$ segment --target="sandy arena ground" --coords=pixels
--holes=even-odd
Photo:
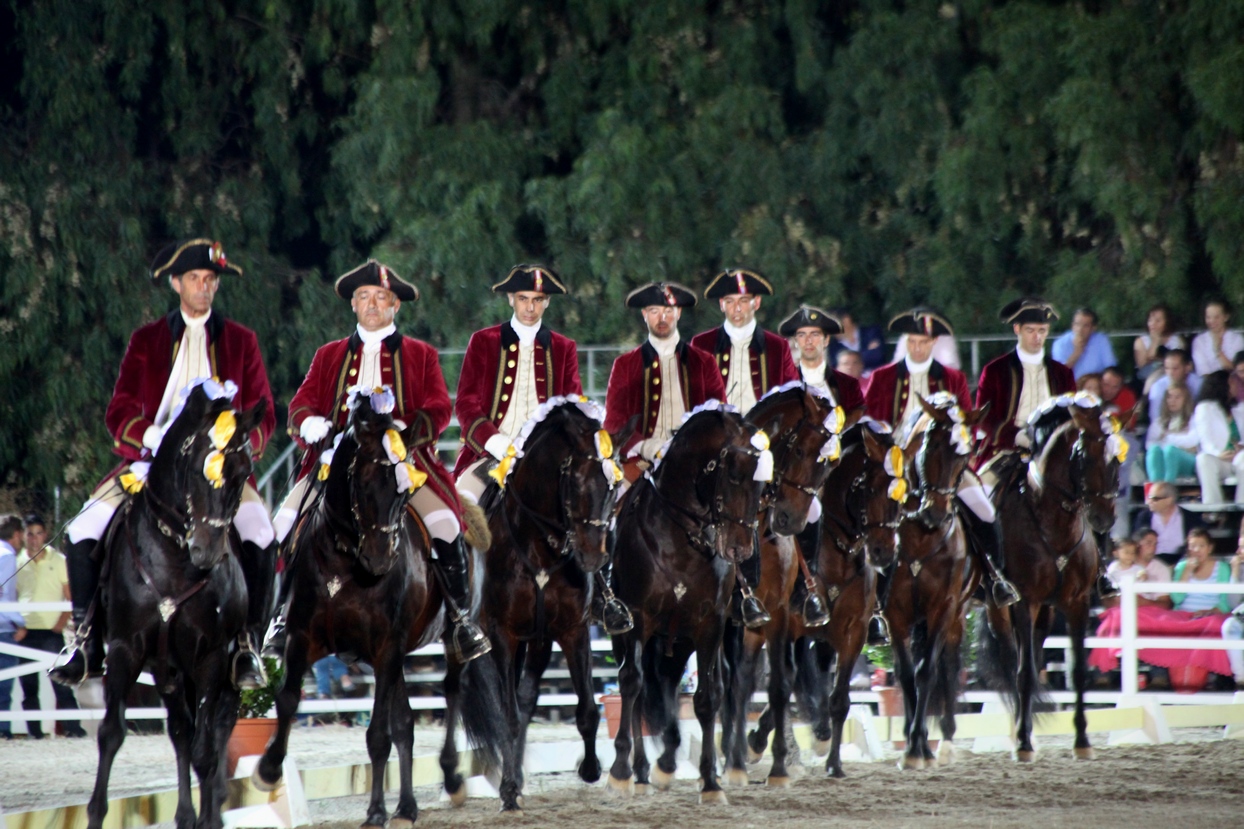
[[[754,767],[749,787],[728,789],[729,806],[699,806],[695,782],[678,780],[670,792],[624,799],[599,784],[587,787],[573,774],[544,774],[529,778],[523,816],[499,816],[495,799],[471,799],[464,809],[451,809],[434,786],[419,789],[420,825],[431,827],[515,825],[582,829],[586,827],[791,827],[969,827],[973,829],[1048,826],[1064,829],[1108,829],[1112,827],[1230,827],[1244,825],[1244,740],[1219,740],[1220,729],[1176,730],[1176,743],[1160,746],[1100,747],[1096,761],[1076,762],[1068,739],[1044,738],[1036,764],[1019,766],[1001,752],[971,756],[960,748],[960,761],[951,767],[923,772],[900,772],[893,763],[847,764],[847,780],[828,780],[810,756],[808,768],[787,791],[764,787],[765,763]],[[93,781],[95,754],[93,741],[54,740],[9,742],[0,749],[0,801],[7,813],[86,800]],[[127,738],[114,773],[110,794],[117,796],[174,787],[172,750],[164,736]],[[291,753],[302,768],[365,761],[363,730],[336,726],[295,730]],[[365,813],[365,796],[310,801],[315,826],[345,829],[359,825]],[[533,741],[574,739],[572,727],[534,726]],[[431,750],[440,743],[437,728],[416,728],[418,748]],[[1105,746],[1106,735],[1094,735],[1096,746]]]

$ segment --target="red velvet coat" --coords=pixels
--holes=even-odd
[[[754,395],[758,400],[769,389],[793,380],[801,380],[801,375],[794,363],[788,341],[776,334],[756,327],[750,345],[750,368]],[[718,369],[724,383],[729,373],[729,355],[731,351],[731,343],[725,328],[721,326],[698,334],[690,340],[693,346],[707,352],[715,357]]]
[[[506,414],[516,373],[519,344],[518,335],[508,322],[475,332],[468,343],[459,380],[455,409],[462,432],[463,444],[454,471],[456,479],[466,468],[485,453],[484,445],[490,437],[499,433],[498,427]],[[582,394],[576,346],[574,341],[542,325],[535,338],[534,370],[538,400],[543,403],[551,397]]]
[[[621,456],[625,458],[633,445],[653,436],[659,415],[664,384],[657,352],[650,342],[645,341],[641,346],[618,357],[613,364],[607,389],[605,428],[615,434],[634,415],[641,415],[638,431],[621,449]],[[684,410],[688,411],[710,399],[725,400],[724,383],[712,356],[684,341],[680,341],[676,350],[679,367],[679,382]]]
[[[976,395],[976,408],[990,402],[990,410],[978,427],[985,433],[981,451],[978,457],[978,464],[982,465],[999,452],[1015,448],[1015,438],[1019,431],[1014,422],[1022,389],[1023,369],[1017,353],[1013,350],[987,363],[981,374]],[[1046,355],[1044,362],[1050,395],[1076,392],[1076,382],[1072,369]]]
[[[393,387],[396,400],[393,416],[412,427],[412,439],[406,442],[414,465],[429,475],[427,483],[448,506],[460,513],[457,495],[448,472],[435,454],[435,443],[450,421],[451,405],[436,349],[426,343],[396,332],[383,341],[380,351],[381,381]],[[356,331],[348,338],[331,342],[319,348],[305,377],[289,405],[289,434],[305,449],[306,445],[299,433],[302,422],[312,415],[328,418],[335,432],[344,429],[348,420],[347,392],[356,382],[364,344]],[[306,453],[298,477],[306,476],[318,459],[315,453]]]
[[[106,425],[114,440],[114,451],[128,461],[139,461],[144,451],[142,437],[158,412],[186,325],[178,308],[163,317],[134,331],[124,354],[112,397],[105,414]],[[275,426],[274,405],[262,356],[254,332],[214,311],[205,325],[208,355],[213,374],[222,381],[232,380],[239,389],[233,405],[239,410],[247,409],[262,399],[267,401],[267,412],[259,425],[250,435],[254,457],[261,457]]]
[[[872,372],[865,395],[868,415],[875,420],[881,421],[896,427],[907,407],[909,392],[909,373],[905,359],[898,362],[880,367]],[[943,365],[934,359],[929,369],[929,393],[948,392],[954,395],[963,409],[968,410],[972,408],[972,400],[965,375],[960,371]]]
[[[844,412],[849,413],[866,405],[864,395],[861,389],[860,381],[846,373],[827,367],[825,375],[825,380],[830,389],[837,404],[843,408]]]

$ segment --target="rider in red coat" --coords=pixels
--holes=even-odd
[[[326,440],[348,426],[348,395],[351,388],[392,387],[396,401],[394,417],[399,429],[411,428],[407,445],[411,462],[428,476],[425,482],[411,492],[410,501],[432,539],[432,558],[444,576],[444,584],[453,601],[453,630],[445,637],[448,653],[465,662],[488,652],[488,641],[464,612],[471,606],[469,572],[461,532],[461,507],[450,476],[435,454],[435,442],[450,420],[450,401],[436,350],[424,342],[399,334],[393,320],[402,303],[418,300],[418,290],[387,267],[372,259],[337,279],[336,294],[350,302],[358,323],[352,336],[326,344],[317,350],[305,379],[291,401],[289,412],[290,433],[307,451],[298,480],[279,509],[275,521],[279,536],[283,541],[303,510],[314,476],[309,475]],[[283,619],[278,620],[269,639],[280,639]]]
[[[888,325],[890,333],[905,334],[908,338],[908,355],[902,360],[873,370],[865,395],[868,415],[897,429],[905,422],[908,416],[919,408],[913,390],[926,397],[937,392],[947,392],[954,395],[963,409],[972,409],[972,401],[965,375],[959,370],[944,365],[931,357],[937,336],[954,335],[950,325],[934,308],[916,307],[895,317]]]
[[[771,284],[754,272],[737,269],[722,272],[715,277],[705,292],[705,299],[717,299],[725,318],[722,326],[704,331],[692,338],[691,345],[713,355],[726,388],[728,402],[746,414],[759,398],[772,388],[800,378],[792,358],[789,344],[778,335],[757,327],[755,312],[761,307],[762,297],[774,294]]]
[[[551,296],[568,292],[556,273],[541,265],[520,265],[512,268],[504,280],[492,286],[493,292],[504,293],[515,314],[510,321],[475,332],[468,343],[459,380],[455,407],[464,440],[454,471],[459,493],[467,500],[477,504],[486,484],[486,468],[506,455],[515,437],[541,404],[551,397],[582,394],[575,342],[543,325],[542,318]]]
[[[228,261],[221,243],[207,239],[194,239],[165,246],[153,261],[151,277],[157,284],[166,277],[179,298],[179,308],[136,330],[129,341],[105,416],[115,452],[127,461],[108,475],[66,529],[70,542],[66,555],[77,635],[70,661],[52,672],[53,679],[73,685],[88,677],[102,675],[102,642],[84,622],[99,587],[100,561],[92,555],[114,513],[127,497],[120,480],[124,472],[142,478],[185,389],[198,378],[214,377],[237,385],[234,408],[245,410],[261,400],[268,402],[264,418],[250,436],[254,458],[261,457],[275,425],[274,407],[263,360],[254,332],[211,309],[222,273],[240,277],[243,270]],[[273,529],[267,510],[252,482],[246,485],[234,523],[242,540],[241,561],[251,599],[247,626],[254,629],[266,624],[268,589],[274,562]],[[233,665],[235,682],[241,687],[256,687],[260,682],[259,664],[244,633]]]
[[[842,406],[845,411],[850,412],[865,405],[864,397],[858,380],[850,375],[830,367],[826,358],[826,345],[828,337],[841,331],[841,326],[833,315],[815,306],[803,305],[779,324],[779,333],[782,337],[795,342],[795,349],[799,357],[798,370],[805,384],[829,394],[836,404]]]

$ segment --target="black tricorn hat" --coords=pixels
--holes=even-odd
[[[813,306],[801,305],[797,310],[781,322],[778,329],[780,335],[789,338],[794,336],[800,328],[811,327],[818,327],[827,335],[839,334],[843,331],[840,322],[835,316],[824,310]]]
[[[567,294],[568,290],[555,272],[545,266],[537,264],[521,264],[513,267],[502,281],[493,285],[491,291],[499,293],[536,292],[548,295],[559,294]]]
[[[335,283],[336,294],[349,301],[357,288],[364,286],[377,286],[390,290],[400,301],[413,301],[419,299],[419,292],[414,285],[404,280],[387,266],[380,263],[371,258],[367,262],[355,268],[338,278]]]
[[[155,282],[166,276],[178,276],[192,270],[207,269],[219,274],[229,273],[242,276],[242,268],[228,262],[223,246],[220,242],[204,238],[199,238],[172,243],[163,248],[152,261],[151,277]]]
[[[740,294],[761,295],[773,295],[774,291],[771,284],[757,273],[744,269],[731,269],[722,272],[714,278],[705,291],[704,295],[706,299],[718,298],[730,295]]]
[[[1003,322],[1015,324],[1050,323],[1060,317],[1052,305],[1039,297],[1027,296],[1013,301],[1004,306],[999,313],[1000,318]]]
[[[953,329],[949,322],[935,309],[925,306],[917,306],[894,317],[888,324],[888,331],[899,334],[915,334],[933,337],[948,335],[953,335]]]
[[[695,305],[697,301],[696,296],[692,290],[680,284],[671,282],[654,282],[636,289],[627,295],[625,303],[628,308],[644,308],[652,306],[683,307],[690,307]]]

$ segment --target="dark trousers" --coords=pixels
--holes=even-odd
[[[64,647],[63,635],[48,629],[29,629],[20,645],[55,654],[60,652]],[[24,696],[23,710],[37,710],[41,708],[39,697],[40,672],[20,676],[20,680]],[[56,709],[71,709],[75,710],[79,708],[72,688],[52,682]],[[41,722],[37,720],[27,720],[27,731],[33,736],[42,734]],[[66,731],[73,731],[80,728],[80,721],[62,721]]]

